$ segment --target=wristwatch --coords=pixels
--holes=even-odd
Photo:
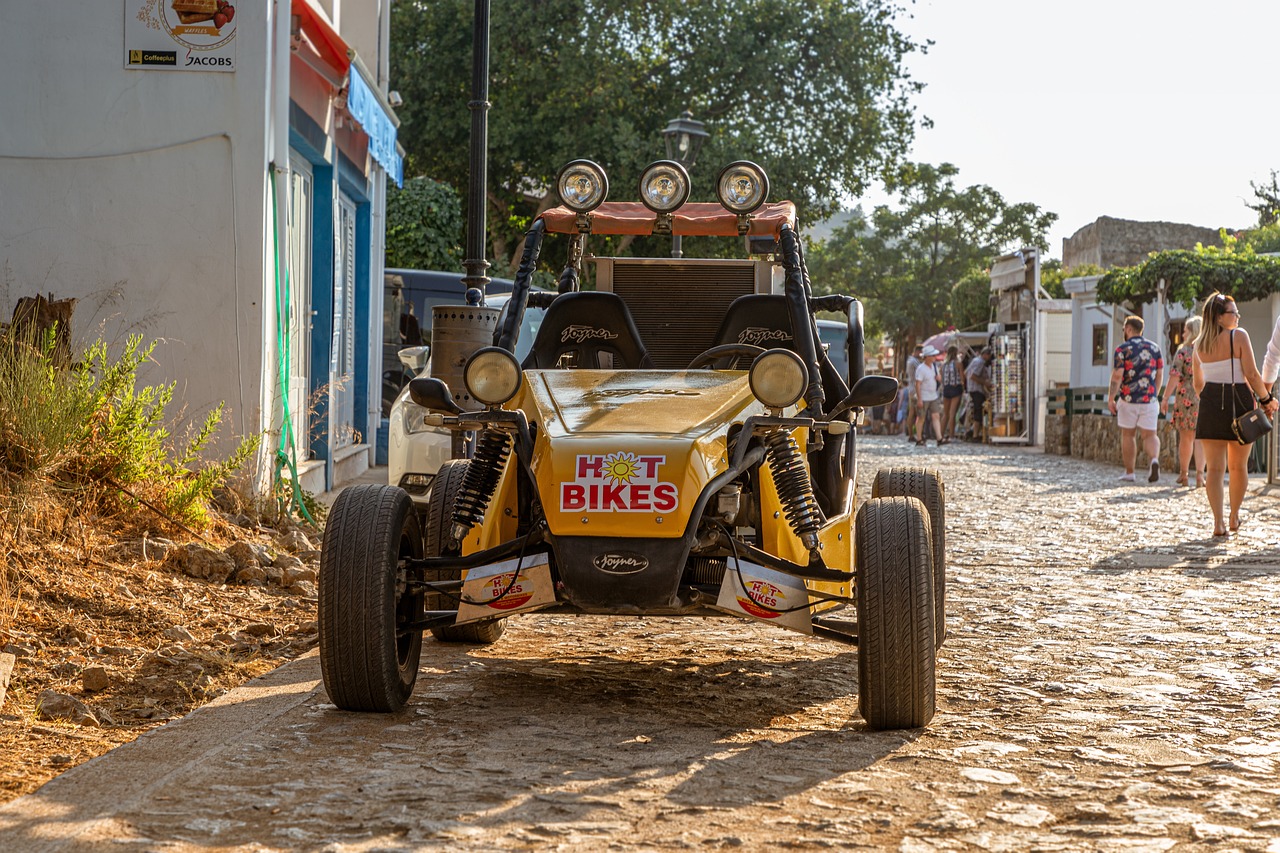
[[[1274,393],[1269,393],[1266,398],[1260,398],[1258,401],[1259,405],[1264,406],[1270,405],[1274,401],[1275,397]]]

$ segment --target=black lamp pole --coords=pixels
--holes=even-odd
[[[693,119],[693,113],[686,109],[679,117],[670,121],[666,128],[662,131],[668,159],[672,159],[681,163],[687,171],[691,172],[702,144],[709,135],[706,131],[704,123]],[[682,258],[682,235],[672,235],[672,258]]]
[[[466,257],[463,263],[466,273],[461,281],[468,288],[478,288],[483,296],[490,279],[486,273],[489,263],[486,259],[487,157],[487,112],[490,106],[488,98],[490,0],[474,0],[472,98],[468,104],[471,114],[470,149],[470,168],[468,194]]]

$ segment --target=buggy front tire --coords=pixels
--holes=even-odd
[[[423,538],[413,502],[407,493],[396,487],[377,485],[350,486],[339,493],[326,523],[319,574],[319,647],[323,682],[330,700],[339,708],[352,711],[391,712],[402,708],[413,691],[419,664],[423,631],[401,627],[420,618],[423,611],[421,594],[408,591],[405,558],[422,558]]]
[[[858,630],[859,710],[871,730],[920,728],[928,724],[936,710],[936,659],[932,561],[927,514],[922,503],[914,497],[871,498],[859,511],[855,520],[856,598]]]
[[[894,467],[877,471],[872,488],[872,498],[879,498],[899,496],[917,498],[922,502],[928,514],[932,543],[936,634],[935,646],[940,649],[947,635],[946,610],[946,592],[947,578],[945,526],[945,491],[942,479],[937,471],[919,467]]]
[[[433,481],[426,512],[425,551],[428,556],[457,556],[460,552],[458,545],[450,540],[453,510],[469,464],[469,460],[448,460],[442,465]],[[505,630],[505,620],[492,620],[461,625],[432,628],[432,633],[438,641],[481,645],[492,644],[501,638]],[[429,598],[432,610],[458,609],[458,600],[436,593]],[[435,570],[430,580],[441,581],[461,579],[461,570]]]

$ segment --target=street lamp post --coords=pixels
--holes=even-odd
[[[687,171],[691,172],[702,144],[709,135],[703,122],[695,120],[691,111],[685,109],[678,118],[671,120],[662,133],[666,149],[667,158],[678,161]],[[672,235],[672,258],[682,258],[682,235]]]

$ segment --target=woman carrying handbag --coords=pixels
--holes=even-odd
[[[1195,436],[1202,441],[1207,465],[1206,491],[1214,522],[1214,536],[1223,536],[1240,528],[1240,510],[1248,483],[1247,462],[1252,446],[1238,439],[1233,424],[1237,417],[1249,413],[1259,405],[1270,405],[1272,398],[1257,367],[1248,333],[1239,328],[1239,310],[1233,297],[1216,293],[1207,298],[1202,315],[1202,328],[1196,340],[1193,362],[1193,385],[1201,398]],[[1229,521],[1223,523],[1223,483],[1224,469],[1229,479]]]

